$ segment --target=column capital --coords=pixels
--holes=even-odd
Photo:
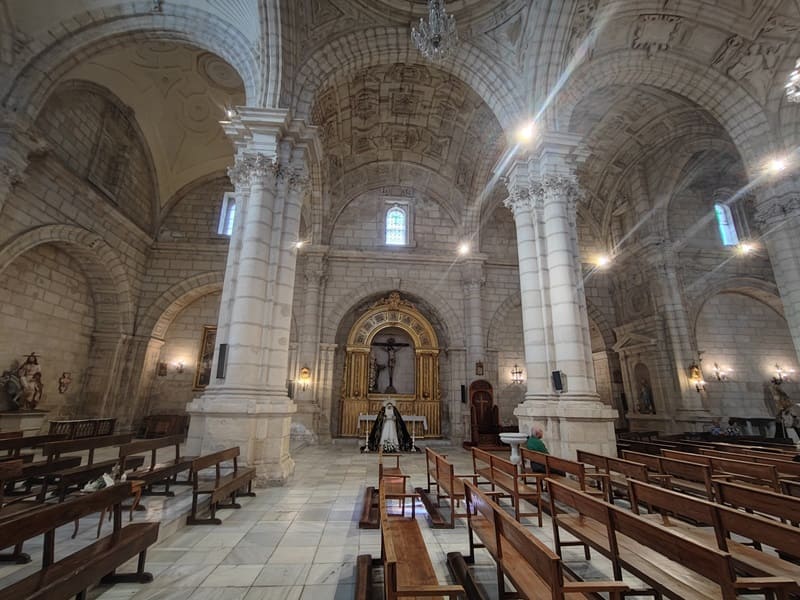
[[[544,204],[555,201],[567,201],[571,208],[576,208],[577,201],[581,194],[581,190],[576,177],[571,174],[560,175],[556,174],[548,174],[544,175],[531,177],[531,183],[534,194],[541,196],[541,202]]]
[[[504,182],[510,195],[503,201],[504,206],[511,210],[515,218],[524,212],[530,212],[535,208],[537,199],[531,189],[531,187],[527,179],[505,177]]]
[[[312,247],[304,251],[304,266],[303,273],[307,282],[312,285],[320,285],[327,274],[327,247]]]
[[[481,288],[485,283],[484,261],[472,259],[461,264],[461,272],[462,284],[466,287],[474,287]]]
[[[244,154],[237,156],[234,166],[228,168],[228,176],[235,185],[237,189],[246,188],[255,183],[259,183],[265,187],[274,186],[278,175],[279,168],[276,160],[260,153],[254,154]]]

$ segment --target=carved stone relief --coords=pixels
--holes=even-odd
[[[658,52],[668,50],[675,40],[683,21],[682,17],[660,14],[640,15],[634,30],[632,48],[646,50],[650,59]]]

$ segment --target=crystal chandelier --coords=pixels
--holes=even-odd
[[[786,85],[786,92],[788,101],[794,103],[800,103],[800,58],[796,63],[795,68],[792,72]]]
[[[432,61],[442,60],[458,43],[458,36],[454,15],[447,15],[444,5],[444,0],[428,0],[428,22],[421,18],[418,27],[412,28],[411,36],[416,46],[425,58]]]

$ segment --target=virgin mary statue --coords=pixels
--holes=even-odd
[[[413,451],[413,442],[400,413],[392,403],[387,403],[380,409],[368,439],[367,451],[376,451],[381,448],[386,452]]]

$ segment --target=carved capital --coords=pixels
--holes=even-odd
[[[515,217],[524,212],[531,211],[534,207],[535,199],[529,187],[516,183],[512,183],[506,179],[505,184],[510,194],[503,202],[506,207],[511,210]]]
[[[327,257],[322,254],[307,254],[305,257],[305,261],[303,270],[303,274],[307,282],[311,286],[320,286],[323,282],[327,273]]]
[[[265,187],[274,186],[278,172],[278,167],[275,160],[262,154],[257,154],[253,155],[245,155],[237,158],[235,165],[227,170],[229,177],[235,186],[239,189],[255,184],[259,184]]]
[[[478,291],[485,283],[485,274],[482,262],[477,262],[474,261],[463,264],[461,267],[461,276],[463,285],[467,291]]]

